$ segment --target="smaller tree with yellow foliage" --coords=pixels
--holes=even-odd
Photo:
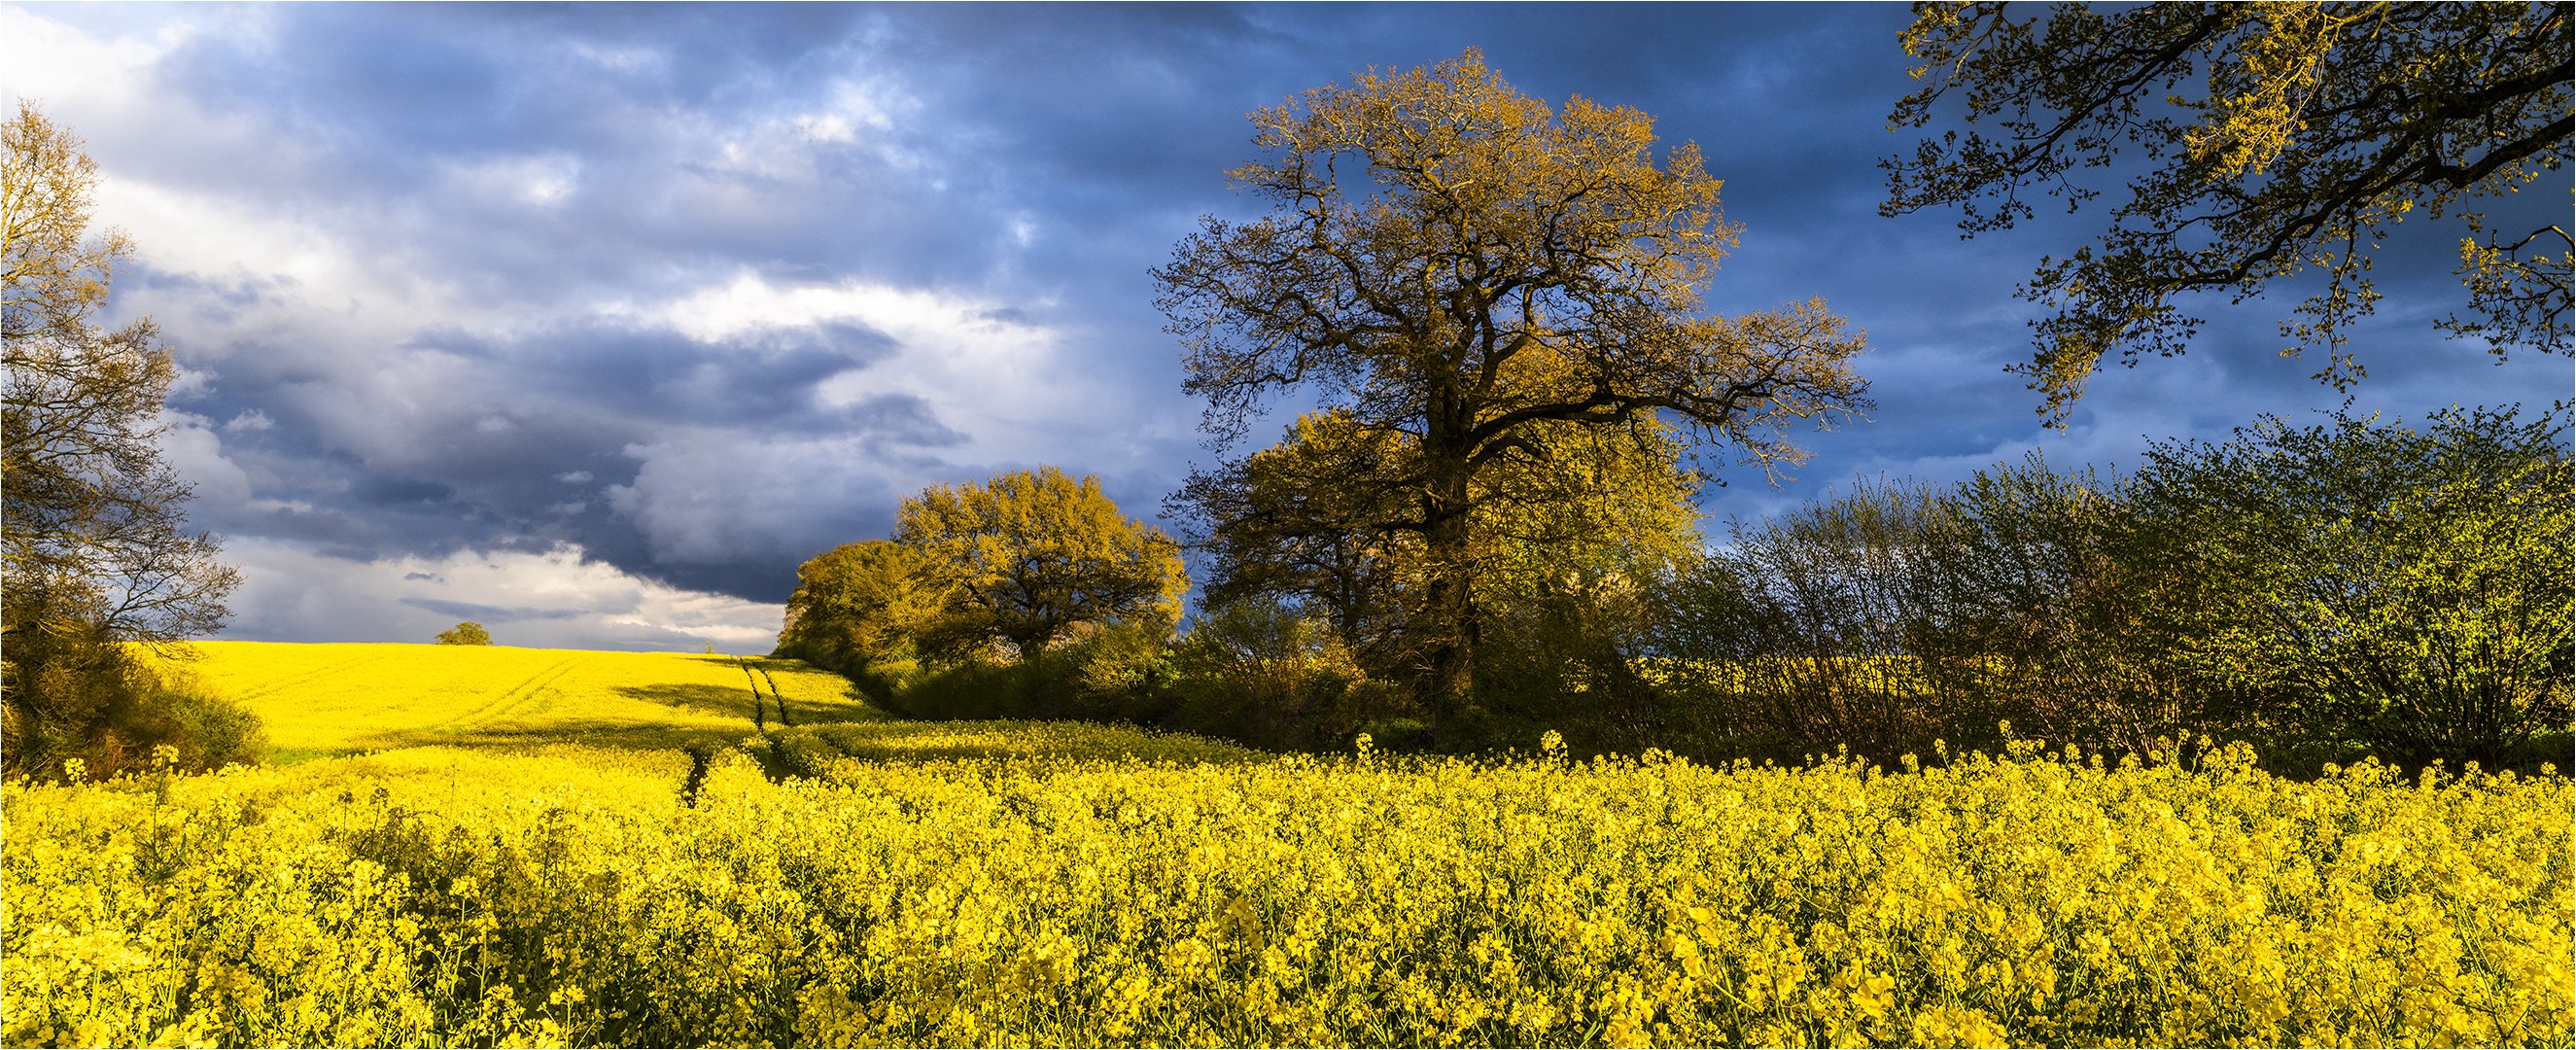
[[[954,655],[999,647],[1026,661],[1079,633],[1117,623],[1148,623],[1167,629],[1177,621],[1188,579],[1175,542],[1157,529],[1123,516],[1093,475],[1074,479],[1053,466],[998,475],[983,484],[935,485],[902,502],[895,541],[922,555],[921,577],[946,593],[922,635],[929,648]]]

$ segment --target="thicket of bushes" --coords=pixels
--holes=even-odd
[[[2567,760],[2571,684],[2571,498],[2576,498],[2559,413],[2445,412],[2416,429],[2342,413],[2308,428],[2267,417],[2223,442],[2160,443],[2124,478],[2054,470],[2036,455],[1948,486],[1883,481],[1771,520],[1737,523],[1701,557],[1618,572],[1581,565],[1483,606],[1475,720],[1446,734],[1451,746],[1526,745],[1551,728],[1580,748],[1787,759],[1844,747],[1876,757],[2001,744],[1997,728],[2116,753],[2191,747],[2203,736],[2252,742],[2279,768],[2307,771],[2370,753],[2392,761],[2475,760],[2491,767]],[[942,608],[958,602],[938,560],[897,542],[866,546],[869,584],[830,596],[811,579],[780,650],[850,673],[880,704],[921,718],[1044,717],[1133,721],[1289,749],[1343,747],[1359,732],[1398,748],[1430,743],[1399,616],[1359,639],[1296,593],[1234,593],[1179,632],[1161,616],[1080,617],[1041,649],[989,643],[925,647]]]
[[[64,775],[76,762],[80,778],[103,779],[164,764],[187,770],[211,770],[233,763],[265,762],[271,750],[259,718],[186,669],[184,663],[148,657],[145,646],[79,635],[30,632],[12,640],[8,671],[14,676],[33,668],[36,681],[10,683],[20,701],[0,708],[8,742],[7,769],[14,774]],[[185,655],[183,647],[168,646],[173,656]]]
[[[2027,733],[2118,751],[2210,735],[2258,742],[2277,761],[2300,768],[2372,754],[2399,761],[2476,760],[2492,766],[2566,757],[2570,685],[2570,473],[2556,423],[2517,422],[2511,412],[2439,415],[2421,432],[2346,416],[2306,429],[2267,419],[2223,442],[2158,444],[2135,473],[2117,481],[2051,470],[2037,456],[1947,488],[1885,483],[1734,533],[1721,550],[1678,582],[1660,653],[1687,668],[1723,668],[1720,674],[1675,673],[1668,679],[1732,718],[1719,735],[1762,733],[1892,751],[1937,738],[1984,747],[2001,719]]]

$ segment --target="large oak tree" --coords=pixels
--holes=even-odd
[[[1420,540],[1423,581],[1411,621],[1435,724],[1469,712],[1476,670],[1478,507],[1505,494],[1488,476],[1550,455],[1538,436],[1552,426],[1644,430],[1664,426],[1729,443],[1764,464],[1799,458],[1786,428],[1861,408],[1863,384],[1849,368],[1864,341],[1818,302],[1731,318],[1704,315],[1702,295],[1735,230],[1719,221],[1718,187],[1691,144],[1657,155],[1650,116],[1573,97],[1561,110],[1512,90],[1475,53],[1400,75],[1366,74],[1252,114],[1261,156],[1230,175],[1271,209],[1248,224],[1208,217],[1156,274],[1164,310],[1186,346],[1187,389],[1208,399],[1206,426],[1223,449],[1279,399],[1296,390],[1343,414],[1356,437],[1382,435],[1407,449],[1363,481],[1401,512],[1385,526]]]
[[[1902,40],[1923,87],[1897,104],[1891,126],[1922,127],[1948,105],[1978,130],[1946,132],[1887,164],[1891,186],[1884,214],[1957,207],[1968,236],[2013,227],[2043,195],[2076,207],[2100,195],[2083,177],[2116,161],[2135,175],[2098,242],[2044,258],[2020,295],[2039,304],[2032,360],[2017,367],[2043,395],[2042,413],[2061,421],[2107,354],[2131,366],[2143,356],[2183,353],[2201,321],[2180,304],[2192,292],[2220,293],[2241,304],[2275,282],[2313,271],[2323,282],[2280,326],[2290,352],[2323,346],[2330,358],[2317,377],[2345,387],[2365,371],[2346,343],[2351,326],[2374,309],[2370,254],[2407,217],[2456,223],[2466,304],[2440,325],[2493,351],[2570,352],[2570,247],[2562,175],[2541,185],[2554,200],[2516,207],[2503,200],[2567,164],[2571,135],[2568,3],[2161,3],[2112,7],[2067,3],[2025,20],[1996,3],[1921,3]]]

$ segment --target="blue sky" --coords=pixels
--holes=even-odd
[[[1908,87],[1900,5],[691,6],[124,5],[0,5],[0,96],[31,99],[83,138],[102,171],[96,218],[132,234],[140,257],[118,280],[114,314],[156,317],[185,372],[171,402],[170,458],[197,486],[193,521],[220,534],[246,576],[226,638],[423,641],[459,619],[481,619],[504,644],[765,651],[798,562],[834,544],[885,535],[903,494],[1043,463],[1098,476],[1129,513],[1150,518],[1205,452],[1149,276],[1202,214],[1251,215],[1222,174],[1250,157],[1249,111],[1366,70],[1427,66],[1474,46],[1519,90],[1557,104],[1574,94],[1650,112],[1665,143],[1698,142],[1742,238],[1709,291],[1711,309],[1731,313],[1819,296],[1869,334],[1870,421],[1805,437],[1814,458],[1777,486],[1739,467],[1702,498],[1713,526],[1802,504],[1861,475],[1948,480],[2040,448],[2053,463],[2121,469],[2151,440],[2218,436],[2266,411],[2298,417],[2344,400],[2308,378],[2323,362],[2279,359],[2275,322],[2303,293],[2195,304],[2209,319],[2190,355],[2103,372],[2064,432],[2042,429],[2034,395],[2001,369],[2028,354],[2027,307],[2011,297],[2040,255],[2083,244],[2103,221],[2093,212],[1963,241],[1945,214],[1881,218],[1882,159],[1912,145],[1885,118]],[[2413,418],[2446,404],[2546,403],[2569,393],[2567,360],[2526,356],[2501,365],[2431,328],[2459,304],[2455,226],[2403,225],[2375,263],[2386,302],[2353,342],[2369,373],[2356,405]]]

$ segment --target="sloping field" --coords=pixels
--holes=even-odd
[[[678,748],[700,742],[731,744],[762,728],[788,725],[878,718],[840,677],[797,661],[682,653],[641,653],[384,643],[283,643],[222,641],[197,644],[202,655],[189,668],[263,718],[280,762],[429,745],[582,744],[645,749]]]

